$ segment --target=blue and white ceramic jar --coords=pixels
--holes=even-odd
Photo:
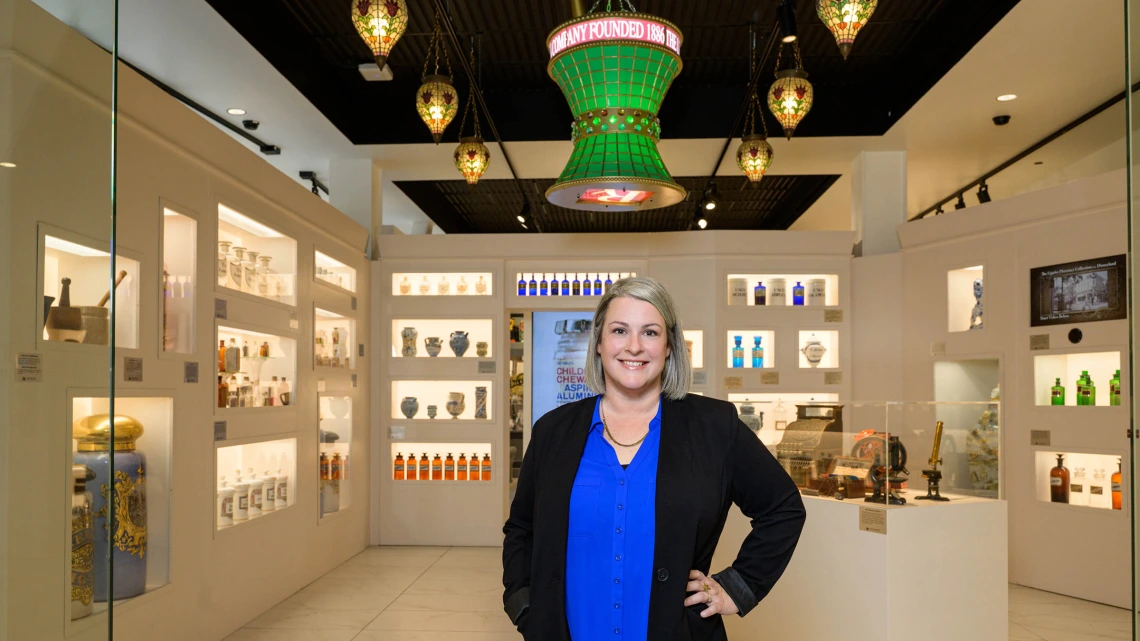
[[[469,343],[468,332],[456,331],[451,334],[449,345],[450,347],[457,357],[462,357],[469,347]]]
[[[401,402],[400,407],[401,411],[405,416],[406,418],[411,419],[418,413],[419,405],[416,397],[404,397]]]

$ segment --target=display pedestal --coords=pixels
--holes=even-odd
[[[827,639],[955,641],[1007,641],[1008,635],[1007,536],[1007,503],[945,494],[951,502],[934,504],[913,501],[921,492],[903,491],[908,505],[886,508],[886,535],[860,530],[860,508],[885,509],[862,501],[804,497],[808,517],[798,547],[785,573],[770,594],[746,617],[726,617],[728,636],[735,641],[765,641],[773,639]],[[731,511],[711,567],[714,573],[730,565],[750,528],[749,521],[736,509]]]

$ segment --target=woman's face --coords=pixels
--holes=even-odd
[[[652,390],[659,393],[665,361],[670,353],[664,319],[654,306],[649,303],[631,298],[620,297],[612,300],[608,308],[597,349],[606,378],[607,390],[614,390],[614,386],[633,394]]]

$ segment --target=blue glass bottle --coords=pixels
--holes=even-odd
[[[793,305],[802,306],[805,304],[804,297],[804,288],[798,280],[793,290]]]
[[[735,345],[732,349],[732,368],[744,368],[744,350],[742,346],[742,336],[735,336],[734,339]]]
[[[766,289],[761,281],[754,289],[754,305],[758,306],[762,306],[766,305]]]
[[[538,284],[534,277],[534,274],[532,274],[528,284],[528,296],[538,296]]]
[[[589,296],[593,295],[592,286],[592,282],[589,277],[588,272],[584,281],[583,282],[583,296]]]
[[[752,350],[752,368],[764,368],[764,349],[761,344],[763,338],[757,335],[754,339],[754,346]]]
[[[549,283],[546,277],[543,273],[543,278],[539,284],[539,296],[545,296],[549,295]]]
[[[579,279],[576,273],[572,285],[572,296],[578,296],[582,295],[581,282]]]
[[[558,274],[554,273],[550,282],[550,296],[560,296],[561,292],[559,285],[559,281]]]
[[[518,282],[518,296],[527,296],[527,282],[524,275],[520,273],[520,278]]]
[[[568,279],[568,275],[564,273],[561,283],[561,296],[570,296],[570,283]]]
[[[604,295],[603,283],[600,277],[600,273],[598,273],[595,278],[593,286],[594,295]]]
[[[607,274],[607,277],[604,283],[604,288],[603,293],[608,292],[613,283],[611,279],[611,274]]]

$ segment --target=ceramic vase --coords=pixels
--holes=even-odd
[[[426,409],[427,409],[427,414],[430,419],[434,419],[438,414],[438,410],[437,405],[428,405]]]
[[[475,387],[475,394],[476,403],[475,416],[476,419],[487,419],[487,387]]]
[[[463,393],[455,392],[451,392],[446,403],[446,410],[456,419],[465,411],[465,396]]]
[[[462,357],[468,348],[469,346],[468,332],[456,331],[451,334],[449,345],[456,357]]]
[[[806,283],[807,296],[806,297],[806,304],[809,306],[817,306],[821,307],[826,305],[826,279],[809,279]]]
[[[405,415],[406,418],[411,419],[418,413],[419,405],[416,397],[404,397],[400,405],[401,412]]]
[[[821,344],[819,340],[808,340],[801,350],[808,362],[811,368],[817,368],[820,364],[824,355],[828,350]]]
[[[755,408],[750,402],[745,402],[739,407],[740,420],[746,424],[752,431],[758,433],[762,427],[762,414],[756,415]]]
[[[477,352],[477,356],[482,357],[486,357],[488,354],[488,347],[489,347],[487,342],[477,342],[476,345]]]
[[[92,508],[93,496],[86,483],[94,480],[95,472],[83,465],[72,465],[73,489],[71,535],[71,619],[75,620],[89,615],[93,612],[94,592],[94,516]]]
[[[411,290],[411,284],[406,276],[405,276],[399,284],[399,289],[400,295],[406,295],[410,294]]]
[[[417,353],[417,348],[416,344],[418,337],[418,331],[413,327],[406,327],[401,331],[402,343],[402,348],[401,353],[403,357],[415,357]]]
[[[425,348],[430,357],[437,357],[441,351],[442,347],[442,343],[440,337],[429,337],[425,339]]]
[[[478,280],[475,285],[475,289],[476,293],[481,295],[486,293],[486,283],[483,276],[480,276]]]

